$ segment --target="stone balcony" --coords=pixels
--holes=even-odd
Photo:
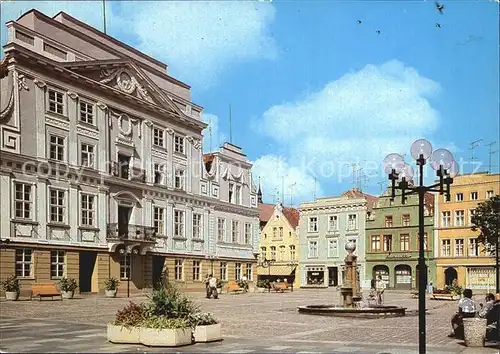
[[[119,242],[126,241],[139,242],[156,243],[156,233],[153,227],[138,225],[129,224],[125,231],[119,228],[118,223],[109,223],[107,230],[107,242]]]

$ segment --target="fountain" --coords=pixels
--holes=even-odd
[[[368,307],[363,307],[362,295],[360,287],[360,282],[357,261],[357,256],[353,254],[357,246],[352,242],[348,242],[344,248],[348,253],[345,259],[343,284],[340,290],[342,298],[342,306],[336,305],[316,305],[298,306],[298,313],[328,316],[374,318],[372,317],[394,317],[405,316],[405,308],[394,306],[384,306],[380,305]]]

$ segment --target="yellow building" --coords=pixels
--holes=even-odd
[[[475,174],[461,175],[455,177],[451,189],[451,199],[447,203],[445,195],[435,194],[435,248],[437,263],[435,287],[441,288],[452,283],[454,279],[458,280],[459,285],[481,292],[489,292],[495,290],[495,259],[476,241],[480,231],[475,232],[471,230],[471,217],[478,204],[500,193],[500,174],[476,173]]]
[[[275,205],[269,204],[259,203],[259,207],[261,224],[260,242],[259,247],[260,251],[258,269],[258,279],[271,281],[286,280],[295,288],[299,288],[300,277],[298,273],[299,241],[297,228],[299,219],[299,213],[297,209],[283,207],[281,203]],[[268,264],[263,260],[270,260]]]

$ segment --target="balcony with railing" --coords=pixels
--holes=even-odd
[[[126,226],[121,226],[117,223],[108,224],[107,233],[107,240],[110,241],[125,241],[125,240],[137,242],[156,242],[156,233],[154,227],[130,224]]]

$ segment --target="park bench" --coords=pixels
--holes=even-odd
[[[273,283],[273,288],[271,288],[277,292],[281,292],[282,293],[286,290],[291,290],[291,289],[290,285],[286,282],[277,282]]]
[[[62,295],[60,291],[58,291],[56,285],[53,283],[38,283],[32,285],[31,295],[30,299],[32,300],[33,297],[39,297],[41,302],[43,297],[51,297],[52,299],[57,296],[62,298]]]
[[[438,300],[451,300],[453,301],[458,299],[460,297],[458,296],[450,293],[448,294],[442,294],[432,293],[431,295],[431,299]]]
[[[236,281],[230,281],[227,285],[227,293],[237,293],[244,292],[245,289],[241,288]]]

